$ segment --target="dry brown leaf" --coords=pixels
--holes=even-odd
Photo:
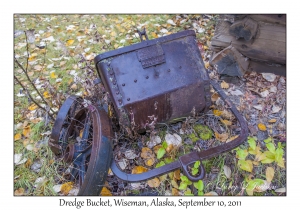
[[[67,62],[68,61],[61,61],[60,64],[61,67],[65,65]]]
[[[111,190],[109,190],[105,187],[103,187],[100,193],[101,196],[112,196],[112,195],[110,191]]]
[[[138,174],[143,173],[148,171],[148,169],[142,166],[135,166],[132,170],[132,174]]]
[[[233,114],[229,111],[225,110],[223,110],[221,114],[222,117],[226,119],[230,119],[229,120],[233,118]]]
[[[215,135],[216,139],[222,142],[225,142],[228,138],[228,134],[226,133],[219,134],[218,132],[215,132]]]
[[[218,196],[218,194],[216,192],[212,191],[211,192],[205,193],[204,196]]]
[[[157,145],[153,147],[154,153],[157,154],[159,149],[163,146],[161,145]]]
[[[62,184],[60,192],[61,191],[64,195],[68,195],[69,191],[73,188],[73,182],[67,182],[63,184]]]
[[[278,120],[274,119],[272,119],[267,122],[271,123],[274,123]]]
[[[274,168],[270,167],[269,166],[266,170],[266,180],[269,182],[271,182],[274,176]]]
[[[43,67],[40,65],[36,65],[35,67],[34,65],[34,70],[38,71],[42,70]]]
[[[77,85],[74,83],[71,87],[72,90],[76,90],[77,89]]]
[[[148,180],[147,183],[149,186],[149,187],[154,188],[155,186],[155,188],[159,186],[160,184],[160,180],[157,178],[153,178],[155,179]]]
[[[29,77],[33,76],[34,74],[33,70],[32,72],[29,72],[27,73]]]
[[[21,135],[22,134],[18,133],[14,136],[14,141],[20,140],[21,139]]]
[[[19,189],[15,190],[14,195],[16,196],[20,196],[24,195],[25,190],[23,189],[25,188],[17,188]]]
[[[211,99],[213,102],[217,101],[220,96],[218,96],[220,95],[216,92],[212,94]]]
[[[173,144],[172,144],[168,145],[168,147],[166,148],[166,152],[169,153],[173,150],[174,147]]]
[[[222,123],[228,126],[232,125],[232,122],[227,120],[221,120]]]
[[[32,165],[32,163],[31,159],[28,159],[25,164],[25,167],[28,168]]]
[[[23,134],[26,138],[27,137],[30,135],[31,130],[30,126],[26,126],[23,130]]]
[[[172,188],[172,195],[175,196],[179,196],[179,192],[176,188]]]
[[[30,140],[29,139],[25,139],[23,142],[23,146],[26,147],[30,142]]]
[[[154,155],[151,149],[147,148],[148,147],[144,147],[142,148],[141,157],[145,159],[153,158],[154,156]]]
[[[222,111],[218,110],[213,110],[213,114],[217,116],[220,116],[222,113]]]
[[[28,107],[28,110],[32,111],[38,108],[39,107],[35,104],[32,104],[32,105]]]
[[[267,129],[265,125],[261,123],[259,123],[258,126],[259,130],[264,131],[268,130]]]
[[[223,168],[225,176],[229,179],[231,176],[231,169],[226,165],[225,164]]]
[[[230,88],[229,87],[229,84],[224,81],[222,81],[221,86],[221,88],[226,89]]]
[[[180,180],[180,169],[179,169],[175,171],[174,172],[174,178],[178,180]]]

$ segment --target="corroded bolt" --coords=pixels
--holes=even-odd
[[[122,86],[125,86],[125,83],[123,83]]]
[[[130,98],[127,98],[127,101],[130,101]]]
[[[150,76],[146,76],[146,79],[150,78],[148,77]]]
[[[134,82],[136,83],[137,81],[135,78]]]

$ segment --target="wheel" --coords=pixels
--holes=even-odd
[[[106,112],[102,109],[93,105],[89,105],[88,107],[75,111],[75,115],[71,115],[72,110],[70,109],[63,123],[61,122],[55,122],[55,124],[62,125],[60,131],[54,129],[54,133],[60,133],[59,138],[53,151],[58,157],[69,165],[70,171],[66,178],[79,186],[79,190],[78,195],[99,195],[105,182],[112,158],[112,145],[110,139],[112,133],[109,119]],[[74,107],[74,103],[70,106],[71,102],[67,101],[69,108]]]

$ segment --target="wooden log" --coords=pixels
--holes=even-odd
[[[231,76],[242,76],[248,69],[249,63],[249,59],[248,59],[240,53],[233,47],[232,46],[228,46],[228,47],[212,56],[212,58],[210,62],[210,65],[217,65],[217,70],[219,74],[225,74]]]
[[[247,15],[243,14],[241,15],[234,15],[234,19],[237,20],[242,19],[246,17],[248,17],[256,21],[263,22],[267,23],[276,24],[286,25],[286,14],[251,14]]]
[[[258,23],[250,18],[249,17],[245,17],[244,19],[236,21],[229,27],[229,32],[231,35],[236,37],[236,39],[243,38],[247,41],[251,40],[256,34],[257,33]]]
[[[211,45],[212,50],[217,52],[231,45],[235,48],[241,53],[245,56],[252,59],[263,62],[283,64],[287,63],[286,62],[286,27],[281,25],[275,25],[259,22],[257,33],[254,39],[249,40],[251,41],[247,41],[243,39],[237,39],[231,35],[229,31],[231,23],[226,21],[221,21],[217,26],[216,32],[214,37],[212,38]]]

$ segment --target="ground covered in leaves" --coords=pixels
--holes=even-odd
[[[250,134],[248,140],[238,148],[203,162],[206,172],[205,178],[201,181],[193,183],[179,170],[141,183],[128,183],[119,179],[110,171],[101,195],[285,195],[286,179],[285,161],[286,123],[286,78],[270,74],[261,74],[250,72],[230,83],[217,74],[215,67],[208,65],[211,54],[209,47],[218,19],[217,15],[190,15],[14,15],[15,33],[14,52],[15,60],[14,74],[15,78],[14,123],[14,185],[15,195],[76,195],[79,187],[65,178],[67,166],[51,152],[48,142],[55,116],[61,105],[69,95],[75,94],[92,101],[98,97],[105,99],[106,95],[99,94],[103,88],[100,84],[100,92],[93,84],[93,80],[97,77],[93,59],[98,54],[140,42],[136,29],[146,28],[149,40],[188,29],[195,30],[199,47],[210,78],[218,81],[223,89],[247,121]],[[218,94],[211,88],[212,100],[213,104],[207,113],[191,113],[191,116],[176,124],[165,124],[132,139],[120,132],[115,132],[114,145],[114,158],[122,169],[129,173],[141,173],[174,161],[180,156],[194,150],[202,150],[231,141],[238,136],[240,129],[233,115]],[[197,174],[199,169],[199,161],[191,169],[193,174]]]

